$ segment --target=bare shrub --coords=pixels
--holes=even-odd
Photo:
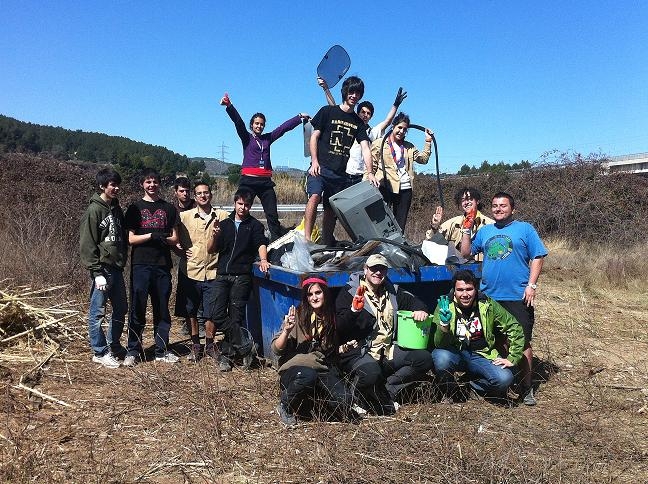
[[[600,163],[604,160],[594,155],[584,158],[579,155],[562,155],[556,164],[540,165],[518,172],[447,178],[443,180],[443,191],[446,204],[446,216],[451,217],[460,213],[452,201],[454,192],[464,186],[473,186],[481,191],[486,214],[490,214],[490,199],[497,191],[505,191],[514,196],[516,203],[516,218],[528,221],[536,227],[543,238],[553,237],[563,239],[575,248],[584,243],[597,243],[618,247],[630,246],[643,241],[648,230],[648,221],[643,215],[648,209],[648,179],[634,174],[605,174]],[[434,208],[439,202],[435,179],[429,175],[419,175],[414,193],[413,210],[429,223]],[[413,240],[420,240],[425,233],[413,232],[419,226],[413,225],[408,232]]]

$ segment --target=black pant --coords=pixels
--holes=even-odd
[[[237,354],[241,355],[242,340],[241,335],[241,324],[245,318],[245,310],[252,287],[252,278],[251,274],[231,275],[216,275],[214,296],[212,320],[216,328],[224,333],[224,340],[221,346],[222,353],[229,358],[234,358]]]
[[[411,206],[412,198],[412,189],[402,190],[397,193],[393,193],[389,192],[389,188],[385,188],[382,184],[380,187],[380,191],[388,206],[391,208],[397,222],[404,233],[409,211]]]
[[[399,392],[425,375],[433,366],[433,361],[430,354],[427,350],[409,350],[394,346],[393,359],[382,358],[380,363],[369,354],[364,355],[344,362],[342,367],[343,371],[352,377],[353,386],[365,403],[374,409],[376,402],[384,407],[388,403],[395,400]]]
[[[393,355],[393,359],[389,360],[385,357],[382,361],[382,365],[383,372],[386,376],[386,381],[385,386],[387,390],[394,399],[398,393],[413,382],[423,377],[433,366],[433,362],[430,352],[426,350],[416,350],[404,349],[395,345]]]
[[[245,188],[251,191],[254,195],[258,197],[263,207],[272,241],[284,235],[284,232],[279,221],[277,206],[277,197],[274,189],[275,183],[268,177],[256,177],[243,175],[240,180],[239,184],[239,188]]]
[[[294,412],[301,414],[307,409],[312,408],[313,404],[319,402],[324,403],[326,409],[332,416],[344,419],[349,417],[350,409],[352,402],[352,395],[336,368],[331,368],[327,371],[319,371],[303,366],[295,366],[287,369],[280,375],[281,395],[281,401],[284,406]]]

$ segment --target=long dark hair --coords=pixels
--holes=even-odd
[[[320,343],[323,348],[332,347],[335,343],[334,337],[335,329],[335,310],[331,292],[327,284],[316,282],[305,284],[302,289],[301,302],[296,311],[296,320],[303,334],[312,335],[311,319],[314,311],[308,300],[308,293],[311,287],[317,284],[322,289],[323,297],[322,311],[323,327],[320,337]]]

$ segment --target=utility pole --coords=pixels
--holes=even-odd
[[[221,148],[221,158],[220,158],[222,162],[226,162],[227,149],[228,147],[222,141],[221,145],[220,150]]]

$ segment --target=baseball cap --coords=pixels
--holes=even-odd
[[[373,254],[368,257],[366,262],[366,266],[371,267],[378,265],[382,265],[388,267],[389,269],[390,265],[387,260],[383,255],[379,254]]]

